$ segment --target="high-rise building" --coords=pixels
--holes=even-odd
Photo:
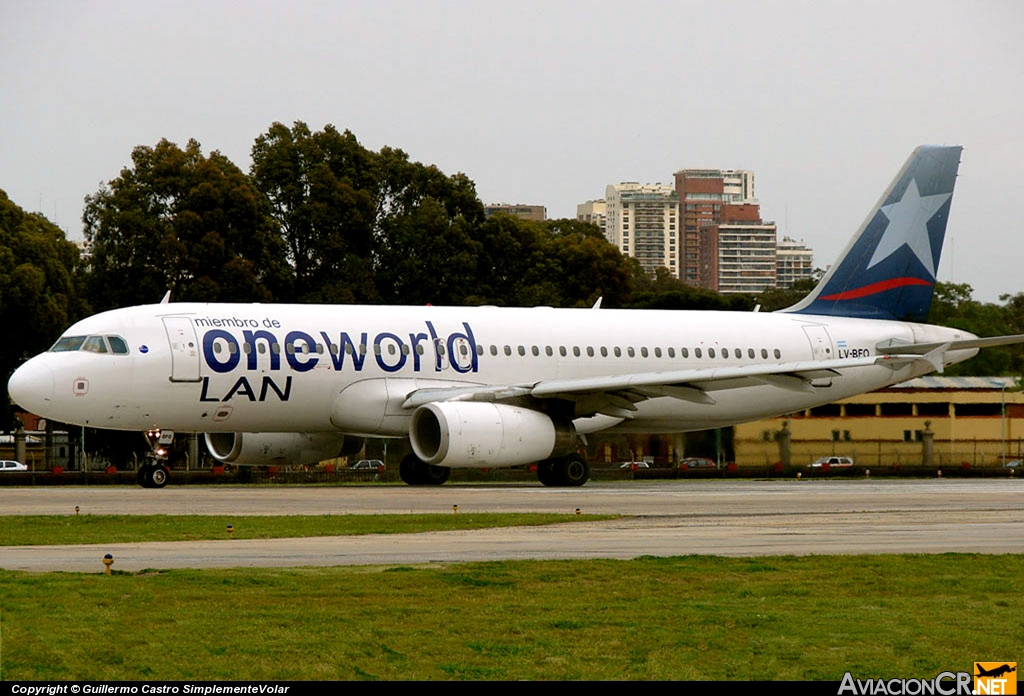
[[[813,274],[813,250],[807,247],[803,241],[797,241],[789,237],[785,237],[778,243],[776,257],[776,288],[789,288],[798,280],[809,277]]]
[[[675,172],[675,188],[678,198],[682,219],[680,232],[681,266],[679,277],[689,284],[717,290],[717,248],[716,229],[721,220],[722,205],[757,205],[754,190],[754,173],[746,170],[684,169]]]
[[[606,210],[607,208],[605,199],[598,199],[585,202],[577,205],[577,221],[588,222],[596,225],[601,229],[602,233],[606,233]]]
[[[636,182],[626,182],[616,185],[609,185],[606,189],[606,238],[619,248],[621,252],[637,259],[645,271],[653,275],[658,267],[666,267],[673,277],[679,277],[678,230],[679,209],[678,196],[672,186],[660,184],[640,184]]]
[[[721,222],[708,234],[717,238],[717,249],[716,290],[721,293],[758,293],[776,285],[776,224],[764,221],[760,217],[759,206],[755,203],[738,204],[723,204],[720,213]]]

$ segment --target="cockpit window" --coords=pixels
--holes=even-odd
[[[121,355],[126,355],[130,352],[127,342],[120,336],[66,336],[61,338],[51,347],[50,352],[57,352],[85,351],[104,354],[109,353]]]
[[[98,353],[104,353],[108,352],[106,344],[102,336],[89,336],[86,340],[81,350]]]
[[[79,350],[86,339],[86,336],[68,336],[59,338],[57,341],[51,348],[51,352],[63,352]]]
[[[110,346],[112,354],[128,354],[129,352],[128,346],[125,340],[118,336],[107,336],[107,340]]]

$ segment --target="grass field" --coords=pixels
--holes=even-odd
[[[974,661],[1016,661],[1024,652],[1023,556],[949,555],[928,556],[835,556],[732,559],[713,557],[642,558],[629,561],[527,561],[388,567],[142,571],[138,573],[90,574],[0,572],[0,680],[202,680],[469,679],[516,680],[613,679],[840,679],[847,670],[858,678],[931,678],[942,671],[969,671]],[[223,538],[228,518],[84,516],[80,517],[6,517],[2,543],[83,543],[120,540]],[[291,536],[297,527],[320,534],[402,532],[565,521],[565,515],[470,515],[231,518],[238,536]]]
[[[413,533],[561,523],[613,519],[615,515],[579,515],[528,513],[463,513],[458,514],[229,516],[133,515],[86,515],[6,516],[2,518],[0,545],[80,544],[223,539],[228,537],[227,525],[232,525],[232,539],[291,538],[343,535]]]

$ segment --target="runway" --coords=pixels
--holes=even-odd
[[[531,485],[449,485],[437,488],[382,486],[313,487],[193,486],[158,490],[120,487],[0,488],[0,525],[3,515],[73,514],[77,504],[82,514],[246,515],[447,513],[494,512],[585,512],[630,516],[612,521],[454,532],[267,540],[233,540],[66,546],[0,547],[0,568],[15,570],[97,572],[104,553],[113,554],[116,569],[310,566],[442,563],[512,559],[626,558],[694,554],[733,556],[883,553],[1024,553],[1024,479],[938,479],[934,480],[674,481],[591,483],[580,489],[557,489]]]

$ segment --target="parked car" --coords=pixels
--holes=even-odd
[[[356,471],[383,471],[385,467],[383,460],[360,460],[349,466],[349,470]]]
[[[618,466],[621,469],[637,470],[638,469],[649,469],[650,465],[646,462],[642,461],[635,461],[631,462],[624,462]]]
[[[13,460],[0,460],[0,472],[12,472],[27,471],[28,467],[24,464]]]
[[[839,467],[851,467],[855,464],[852,458],[844,456],[824,456],[815,461],[810,464],[810,468],[820,468],[826,466],[830,468]]]
[[[1024,460],[1011,460],[1013,461],[1008,461],[1003,464],[1003,468],[1008,468],[1013,469],[1024,468]]]
[[[679,469],[714,469],[718,468],[716,462],[707,458],[693,457],[681,459],[679,465]]]

